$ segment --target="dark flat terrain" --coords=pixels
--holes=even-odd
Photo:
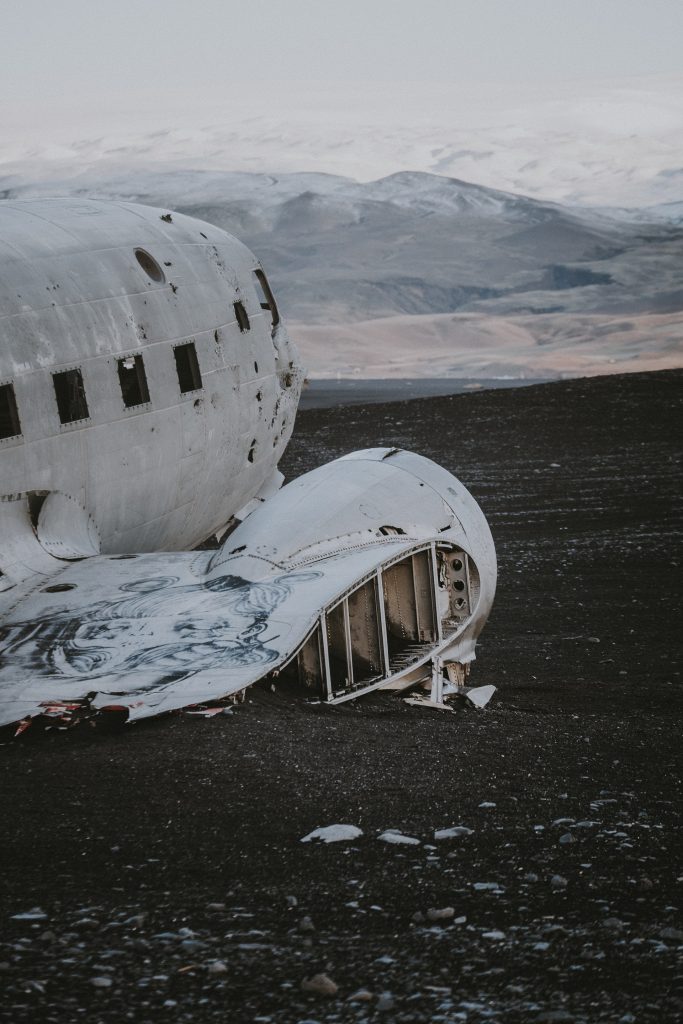
[[[172,717],[109,736],[85,731],[1,747],[3,851],[0,1020],[68,1021],[386,1022],[670,1022],[683,1013],[683,870],[679,859],[681,782],[679,612],[680,491],[677,462],[683,372],[592,379],[375,406],[303,412],[284,467],[289,477],[354,448],[386,443],[415,449],[447,465],[472,489],[490,520],[500,558],[500,588],[472,678],[501,688],[487,709],[450,714],[414,708],[387,694],[335,708],[308,707],[265,692],[217,720]],[[361,840],[327,846],[298,843],[312,828],[337,822],[354,823],[365,831]],[[302,980],[324,971],[340,986],[336,997],[302,992]],[[422,839],[420,846],[389,846],[375,837],[391,827]],[[434,829],[463,824],[473,834],[434,843]],[[39,905],[48,917],[37,922],[12,920],[10,916]],[[449,908],[454,915],[431,921],[427,910]],[[347,998],[363,987],[367,1001]]]
[[[300,410],[331,408],[341,406],[373,404],[399,401],[409,399],[459,394],[482,389],[520,387],[542,382],[517,378],[512,379],[494,378],[470,378],[441,377],[437,378],[405,378],[383,379],[358,378],[348,379],[315,379],[308,381],[301,397]]]

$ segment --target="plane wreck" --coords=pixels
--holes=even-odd
[[[468,491],[453,475],[424,457],[398,449],[374,448],[346,455],[283,486],[277,464],[292,431],[303,375],[263,269],[246,247],[221,230],[188,217],[130,204],[77,200],[0,202],[0,726],[71,713],[109,713],[129,721],[230,697],[265,679],[322,701],[337,704],[377,689],[426,690],[438,705],[446,688],[463,687],[493,600],[496,580],[495,549],[485,517]],[[211,533],[224,538],[216,550],[192,550]]]

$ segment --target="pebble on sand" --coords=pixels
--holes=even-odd
[[[454,826],[447,828],[439,829],[434,832],[434,840],[444,840],[473,834],[473,830],[464,826]]]
[[[224,961],[216,960],[208,965],[208,973],[213,976],[221,976],[228,973],[228,968]]]
[[[347,998],[347,1002],[368,1002],[373,999],[373,995],[368,989],[359,989]]]
[[[420,839],[403,834],[397,830],[387,830],[378,836],[378,839],[384,842],[392,844],[413,845],[420,845]]]
[[[427,919],[433,922],[452,919],[455,915],[454,907],[435,908],[429,908],[426,912]]]
[[[338,990],[337,984],[325,973],[319,973],[308,979],[304,979],[301,983],[301,988],[303,991],[318,995],[331,997],[337,994]]]

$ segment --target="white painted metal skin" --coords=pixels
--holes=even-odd
[[[180,550],[192,547],[220,528],[272,478],[292,430],[303,375],[282,323],[273,328],[271,311],[262,308],[253,271],[261,266],[247,247],[220,229],[185,216],[131,204],[86,200],[58,199],[0,203],[0,385],[12,383],[22,433],[0,440],[0,491],[6,502],[0,510],[0,570],[13,582],[56,568],[35,541],[23,495],[58,491],[72,500],[74,531],[83,532],[88,521],[94,525],[102,552]],[[61,424],[52,374],[74,368],[81,370],[89,417]],[[143,358],[150,401],[126,408],[116,368],[120,358],[139,355]],[[173,347],[190,341],[195,346],[202,386],[181,394]],[[241,302],[249,317],[249,331],[239,330],[234,303]],[[135,255],[138,250],[152,257],[153,279]]]
[[[382,448],[353,453],[305,475],[278,491],[277,461],[291,432],[302,374],[270,294],[258,295],[252,277],[259,264],[246,248],[220,230],[189,218],[125,204],[55,200],[0,205],[0,386],[12,384],[21,430],[0,442],[0,725],[34,718],[56,702],[86,701],[90,709],[121,708],[130,720],[226,697],[264,678],[296,681],[318,700],[341,701],[379,687],[411,687],[433,679],[437,700],[445,671],[462,682],[494,598],[496,556],[487,522],[473,498],[451,474],[417,454]],[[80,367],[88,405],[88,419],[61,424],[52,373]],[[117,360],[143,355],[150,401],[136,407],[124,406]],[[173,345],[192,340],[196,345],[202,388],[181,395]],[[186,550],[235,518],[240,522],[213,553]],[[134,255],[137,248],[152,256],[165,280],[152,281]],[[236,322],[245,310],[250,322],[248,332]]]

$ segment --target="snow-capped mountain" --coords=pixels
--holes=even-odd
[[[681,201],[683,190],[683,75],[610,80],[556,82],[541,89],[536,85],[468,87],[455,83],[403,82],[316,90],[308,83],[273,84],[257,79],[223,97],[201,95],[135,96],[127,106],[114,109],[84,95],[79,111],[46,104],[50,114],[15,103],[7,104],[3,114],[0,175],[18,180],[57,179],[87,174],[111,178],[120,169],[136,173],[148,170],[224,171],[331,174],[363,181],[383,179],[402,168],[426,172],[541,199],[575,204],[637,207]]]
[[[103,176],[101,169],[60,180],[29,180],[0,176],[0,195],[9,198],[51,194],[91,195],[136,201],[183,211],[218,224],[245,240],[264,262],[283,309],[299,337],[313,375],[358,373],[366,376],[540,374],[594,372],[675,365],[683,361],[683,289],[680,278],[683,246],[679,204],[627,211],[563,205],[422,172],[399,172],[369,183],[322,173],[256,174],[178,169],[163,172],[127,170]]]

